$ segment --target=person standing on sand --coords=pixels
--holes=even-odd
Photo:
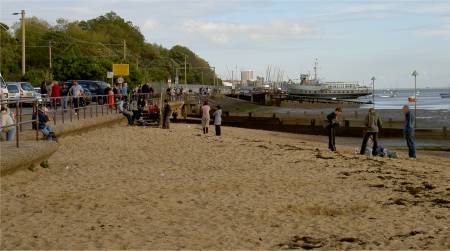
[[[201,106],[202,114],[202,123],[203,133],[206,134],[208,133],[209,126],[210,120],[210,109],[211,109],[209,105],[208,106],[208,101],[204,101],[202,108]]]
[[[335,140],[335,131],[339,124],[338,125],[337,119],[342,112],[342,109],[339,107],[337,107],[334,112],[333,112],[328,115],[327,116],[327,121],[328,123],[327,128],[329,140],[329,145],[328,147],[330,151],[336,151]]]
[[[170,127],[170,118],[172,111],[172,109],[167,99],[165,100],[164,100],[163,117],[163,128],[165,129],[169,129]]]
[[[381,118],[379,116],[376,112],[374,108],[370,108],[368,112],[368,114],[365,118],[366,132],[363,139],[361,148],[360,152],[361,156],[365,154],[366,147],[369,137],[372,137],[373,142],[372,155],[375,156],[377,155],[378,141],[378,137],[379,129],[381,128],[382,124]]]
[[[402,109],[403,109],[405,116],[405,120],[404,133],[406,141],[408,148],[409,158],[415,161],[416,157],[415,128],[414,129],[415,114],[410,110],[409,106],[405,105]]]
[[[216,107],[216,111],[213,113],[215,129],[216,136],[220,136],[221,134],[221,120],[222,111],[220,106],[218,104]]]

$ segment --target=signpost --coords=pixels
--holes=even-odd
[[[107,78],[109,79],[113,78],[114,75],[112,71],[108,71],[107,74]]]
[[[129,64],[113,64],[112,67],[113,71],[113,75],[116,76],[129,76]]]
[[[118,78],[117,81],[119,84],[123,84],[124,83],[124,79],[122,76]]]

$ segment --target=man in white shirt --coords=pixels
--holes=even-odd
[[[75,113],[76,116],[79,106],[79,99],[83,92],[83,88],[80,86],[76,80],[75,80],[71,83],[73,84],[71,88],[69,90],[69,95],[73,97],[73,105]]]

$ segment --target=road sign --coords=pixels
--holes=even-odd
[[[129,74],[129,64],[113,64],[112,67],[114,76],[128,76]]]
[[[117,80],[118,83],[120,84],[124,83],[124,78],[123,77],[119,77]]]
[[[108,71],[107,74],[107,78],[113,78],[114,75],[112,71]]]

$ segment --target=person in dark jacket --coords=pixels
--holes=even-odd
[[[41,95],[48,95],[48,92],[47,83],[44,79],[44,82],[43,80],[40,87],[41,93]]]
[[[381,128],[382,124],[381,118],[379,116],[376,112],[374,108],[370,108],[368,112],[368,114],[365,118],[366,133],[365,133],[360,151],[360,155],[364,155],[366,150],[367,142],[370,137],[372,137],[373,142],[372,155],[375,156],[377,155],[378,141],[378,137],[379,129]]]
[[[172,109],[167,99],[165,100],[164,100],[163,117],[163,128],[165,129],[169,129],[170,127],[170,118],[172,111]]]
[[[406,105],[402,107],[405,115],[405,119],[404,132],[405,137],[408,148],[409,158],[412,159],[416,159],[416,150],[414,120],[415,122],[415,114],[410,110],[409,106]]]
[[[336,128],[337,128],[339,124],[338,124],[337,120],[339,116],[342,112],[342,108],[338,107],[337,107],[334,112],[331,113],[327,115],[327,121],[328,123],[327,128],[329,140],[329,145],[328,147],[330,151],[336,151],[335,140],[335,136]]]
[[[49,140],[57,141],[57,138],[52,127],[51,127],[46,123],[50,121],[50,120],[44,109],[46,109],[41,106],[39,106],[37,113],[38,114],[35,113],[32,115],[32,119],[35,120],[37,119],[38,121],[38,129],[43,133],[45,137]],[[35,124],[35,122],[32,123]]]

